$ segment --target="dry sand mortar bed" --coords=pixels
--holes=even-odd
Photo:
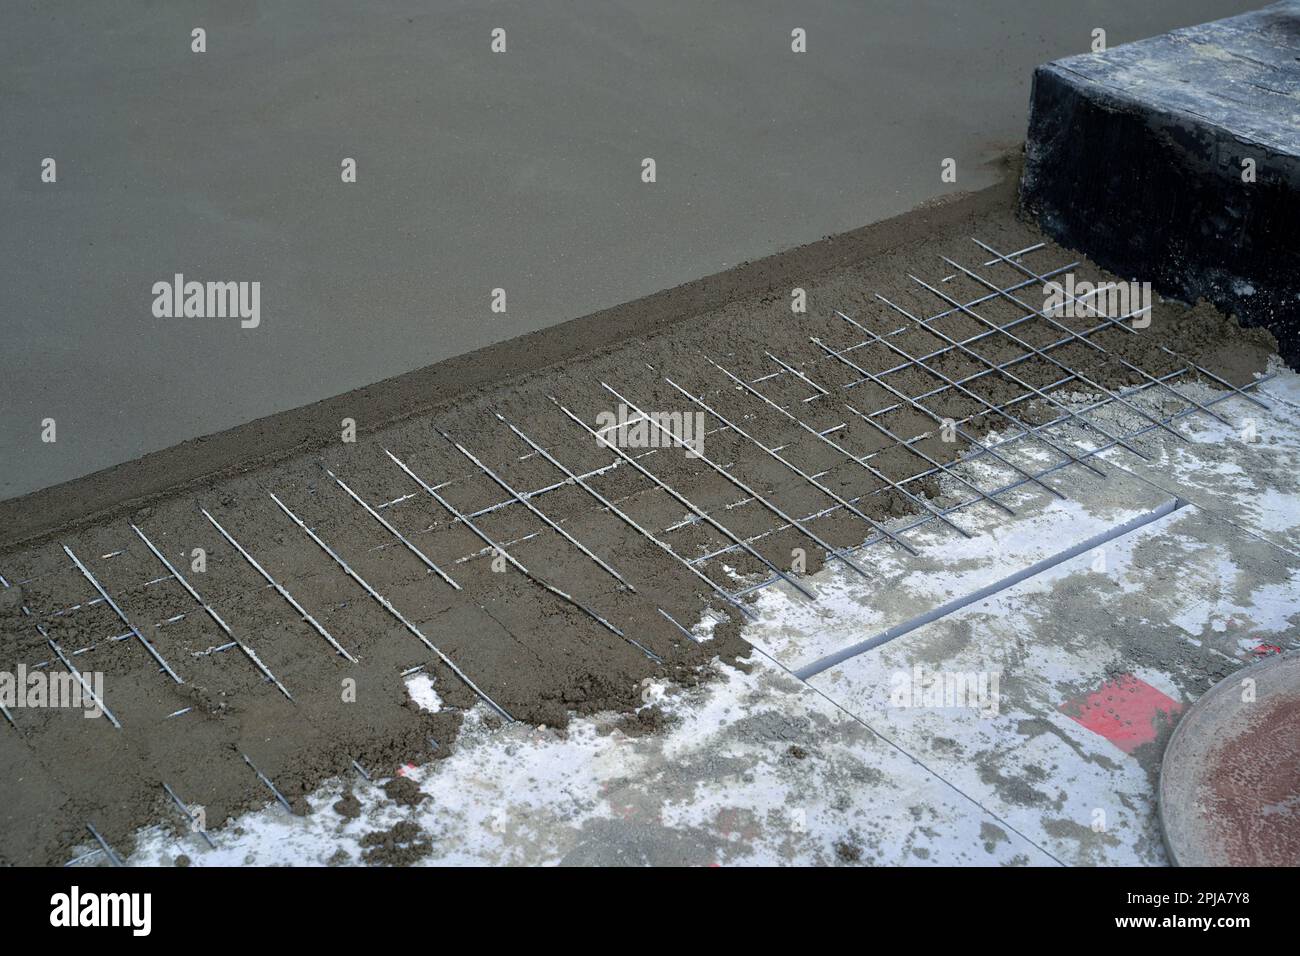
[[[1068,274],[1103,277],[1003,211],[872,261],[810,278],[808,314],[791,316],[787,289],[729,306],[653,337],[517,379],[434,415],[421,415],[334,449],[177,495],[123,519],[103,522],[0,555],[7,664],[102,676],[104,720],[70,710],[6,710],[0,735],[0,854],[6,862],[62,862],[89,840],[98,859],[120,860],[140,827],[163,820],[184,828],[200,807],[206,827],[274,799],[298,813],[321,780],[347,774],[383,780],[403,764],[449,754],[466,709],[483,706],[491,719],[563,727],[572,713],[638,709],[648,678],[693,682],[714,657],[733,662],[750,651],[737,632],[754,593],[778,580],[815,602],[803,575],[830,561],[865,576],[876,548],[912,550],[908,533],[935,524],[967,536],[962,511],[979,504],[1013,514],[1012,493],[1031,484],[1068,498],[1071,484],[1107,473],[1097,454],[1117,448],[1144,459],[1136,438],[1194,415],[1222,419],[1215,405],[1233,394],[1250,400],[1273,343],[1206,308],[1156,302],[1148,329],[1141,314],[1061,318],[1043,314],[1044,282]],[[442,706],[434,713],[413,705],[406,681],[419,673],[430,679]],[[597,422],[621,406],[634,429],[597,430]],[[702,443],[676,430],[684,415],[699,415]],[[1175,408],[1160,416],[1134,398],[1156,393]],[[1219,388],[1214,398],[1182,390],[1196,380]]]

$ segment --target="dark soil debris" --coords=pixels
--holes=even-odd
[[[432,850],[432,842],[414,822],[402,821],[387,830],[369,833],[360,841],[364,850],[362,858],[368,865],[408,866],[427,856]]]

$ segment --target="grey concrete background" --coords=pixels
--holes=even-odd
[[[806,4],[762,2],[375,2],[109,2],[55,6],[7,0],[0,35],[0,329],[0,498],[26,493],[200,435],[313,401],[900,212],[952,189],[980,189],[997,175],[987,162],[1023,137],[1032,66],[1088,48],[1093,27],[1104,27],[1111,45],[1250,8],[1227,0],[1055,2],[883,0]],[[154,319],[151,286],[177,272],[191,279],[261,281],[262,326],[244,331],[235,319]],[[359,183],[340,183],[340,160],[358,159]],[[508,290],[507,315],[488,309],[493,287]],[[808,53],[790,53],[790,30],[807,29]],[[944,157],[958,160],[957,185],[939,182]],[[508,53],[490,53],[489,32],[507,29]],[[207,29],[208,52],[190,53],[190,30]],[[58,183],[40,182],[41,159],[58,160]],[[640,161],[656,158],[658,183],[640,182]],[[58,442],[40,442],[41,419],[58,422]]]

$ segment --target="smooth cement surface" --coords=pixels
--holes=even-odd
[[[0,499],[65,481],[182,441],[343,392],[892,215],[950,191],[979,189],[996,179],[988,161],[1023,138],[1031,68],[1040,62],[1087,49],[1099,27],[1111,45],[1247,9],[1248,4],[1210,0],[1073,4],[890,2],[789,5],[747,2],[451,3],[146,3],[115,1],[64,9],[33,2],[8,4],[0,40],[0,256],[4,291],[0,380]],[[153,286],[179,273],[188,280],[260,283],[259,326],[245,329],[236,318],[155,318]],[[957,160],[957,184],[939,180],[944,158]],[[206,29],[206,53],[190,52],[193,28]],[[357,160],[357,182],[342,183],[340,163]],[[794,28],[807,31],[807,53],[790,50]],[[491,31],[506,30],[506,53],[491,52]],[[656,183],[642,183],[642,160],[655,159]],[[56,160],[57,182],[41,182],[45,158]],[[490,311],[497,288],[506,290],[506,313]],[[56,442],[42,442],[42,422],[53,418]]]

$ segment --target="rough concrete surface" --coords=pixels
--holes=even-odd
[[[831,703],[760,656],[747,671],[720,666],[716,678],[691,690],[657,687],[654,706],[666,711],[673,721],[663,733],[629,736],[607,716],[577,721],[565,732],[516,726],[491,731],[474,716],[467,720],[457,756],[427,768],[402,771],[431,796],[425,807],[409,811],[386,799],[378,786],[351,781],[363,809],[358,819],[339,814],[328,807],[339,785],[332,783],[310,798],[314,811],[301,819],[270,809],[239,820],[238,831],[220,835],[217,850],[194,854],[205,863],[359,863],[365,836],[404,821],[416,823],[432,845],[419,862],[443,864],[575,865],[870,864],[1026,865],[1051,863],[1044,854]],[[169,865],[195,837],[178,838],[164,828],[143,835],[135,862]]]
[[[907,277],[916,273],[963,302],[985,290],[938,257],[979,264],[988,254],[970,241],[973,234],[1007,252],[1035,246],[1034,261],[1062,269],[1075,260],[1014,216],[1008,185],[948,220],[923,211],[900,223],[897,243],[807,277],[808,314],[792,315],[788,289],[753,290],[653,335],[516,378],[331,447],[296,454],[237,475],[206,477],[124,513],[62,518],[0,555],[9,597],[0,635],[14,663],[48,664],[60,650],[105,677],[105,697],[122,727],[61,710],[22,711],[0,737],[5,793],[0,851],[8,860],[62,861],[92,824],[126,854],[140,829],[172,814],[162,784],[202,806],[215,828],[268,800],[267,777],[295,812],[306,812],[321,782],[360,768],[380,780],[402,765],[454,756],[466,711],[489,701],[526,725],[560,729],[587,715],[622,711],[621,732],[655,744],[660,717],[639,712],[653,683],[690,687],[716,667],[735,667],[749,657],[739,607],[723,594],[773,572],[816,573],[826,544],[839,550],[896,533],[872,549],[909,547],[904,528],[954,495],[929,463],[955,460],[970,443],[939,440],[934,423],[905,404],[868,421],[853,417],[835,395],[873,412],[934,389],[949,376],[976,378],[925,401],[980,435],[1050,421],[1069,398],[1026,400],[1062,372],[1000,331],[959,352],[943,344],[1025,316],[1024,309],[995,295],[968,313],[951,309],[925,329],[870,296],[878,291],[914,315],[933,315],[945,301]],[[1090,336],[1111,358],[1072,340],[1051,351],[1099,386],[1117,389],[1183,367],[1163,345],[1206,366],[1224,382],[1243,386],[1264,368],[1272,343],[1206,308],[1158,302],[1141,334],[1115,323]],[[703,458],[672,448],[636,449],[637,461],[719,523],[702,522],[584,429],[620,401],[602,382],[648,410],[692,408],[666,377],[706,402]],[[760,389],[842,444],[835,452],[726,379],[718,364]],[[406,826],[365,846],[373,862],[419,858],[424,842]],[[405,679],[421,667],[441,702],[436,711],[415,705]],[[1062,333],[1036,318],[1015,327],[1019,340],[1045,347]],[[589,481],[580,487],[508,429],[510,423]],[[748,550],[725,550],[692,576],[681,562],[728,548],[729,534],[745,540]],[[860,830],[838,838],[851,859],[870,841]],[[937,353],[926,370],[899,361],[899,354]],[[983,269],[998,282],[1013,282],[1018,270],[998,264]],[[511,498],[518,489],[562,530]],[[849,351],[850,362],[828,356],[818,342]],[[271,585],[231,541],[248,552],[284,592]],[[743,425],[750,439],[723,427],[716,414]],[[660,550],[638,530],[648,527],[672,549]],[[150,648],[170,663],[182,684],[162,671]],[[115,602],[104,601],[72,555]],[[1067,437],[1034,440],[1058,452]],[[1089,262],[1076,262],[1078,274],[1101,277]],[[898,845],[885,841],[882,859],[896,859]],[[1079,465],[1055,477],[1069,488]],[[999,414],[991,405],[1014,400],[1015,411]],[[990,374],[997,363],[1013,361],[1015,371]],[[882,376],[898,394],[862,375]]]
[[[183,855],[205,864],[356,864],[398,826],[421,842],[419,855],[400,851],[385,862],[520,864],[1160,865],[1167,862],[1156,818],[1156,774],[1164,742],[1179,714],[1220,677],[1280,648],[1300,647],[1300,557],[1264,541],[1261,521],[1242,517],[1241,508],[1280,492],[1268,470],[1242,479],[1227,512],[1190,505],[1084,556],[802,684],[779,664],[792,648],[835,621],[848,635],[873,629],[894,609],[915,614],[970,586],[976,554],[951,554],[952,533],[918,534],[919,557],[882,561],[874,586],[835,565],[806,580],[818,590],[820,615],[787,586],[764,592],[762,618],[741,632],[761,650],[744,669],[718,665],[712,678],[691,689],[651,683],[641,710],[666,715],[658,733],[630,734],[614,714],[575,719],[565,730],[485,726],[481,709],[468,716],[454,756],[426,767],[399,770],[430,798],[414,810],[385,798],[384,787],[348,775],[308,797],[313,812],[297,818],[274,806],[242,818],[208,850],[168,822],[142,833],[132,863],[169,865]],[[1103,455],[1108,475],[1073,484],[1068,508],[1039,490],[1008,497],[1019,517],[968,513],[982,540],[1009,562],[1032,557],[1043,540],[1068,540],[1078,524],[1122,517],[1167,493],[1127,470],[1136,457],[1120,449]],[[932,672],[997,672],[1001,678],[995,714],[964,707],[900,706],[888,699],[896,677],[918,666]],[[1180,425],[1187,442],[1159,432],[1140,443],[1152,459],[1180,450],[1164,481],[1182,490],[1234,441]],[[1236,398],[1216,407],[1234,421],[1261,417],[1259,408]],[[1286,406],[1274,405],[1268,432],[1295,436]],[[1283,371],[1268,393],[1269,402],[1300,387],[1300,376]],[[355,795],[342,810],[329,807],[343,790]]]
[[[1164,746],[1179,710],[1252,656],[1258,644],[1296,641],[1296,597],[1300,592],[1300,561],[1223,523],[1216,524],[1192,507],[1106,547],[1104,571],[1093,571],[1096,554],[1088,555],[812,679],[812,683],[1004,819],[1060,861],[1076,864],[1151,864],[1165,861],[1153,797]],[[994,718],[974,708],[893,706],[891,677],[919,667],[930,673],[1000,673],[1000,705]],[[1165,711],[1153,707],[1154,729],[1127,752],[1083,720],[1086,698],[1101,691],[1130,696],[1139,691],[1169,702]],[[1198,600],[1199,593],[1222,594],[1235,616]],[[1092,827],[1096,810],[1104,827]]]
[[[5,344],[0,364],[0,497],[7,498],[441,361],[908,210],[925,199],[994,182],[988,161],[1023,136],[1030,72],[1040,62],[1088,49],[1096,27],[1114,44],[1240,11],[1241,0],[1026,5],[1008,0],[968,4],[898,0],[860,4],[557,2],[301,2],[108,0],[72,6],[17,0],[7,3],[0,39],[0,238]],[[261,281],[261,325],[246,331],[231,319],[154,319],[151,286],[178,273],[200,281]],[[507,29],[507,53],[490,53],[490,30]],[[807,30],[808,53],[791,53],[791,29]],[[508,291],[507,314],[488,310],[494,288]],[[340,162],[358,160],[357,183],[341,184]],[[57,420],[59,442],[42,444],[40,422]],[[207,53],[189,52],[194,27],[207,30]],[[657,159],[657,183],[639,181],[644,157]],[[940,181],[940,161],[957,159],[957,183]],[[57,183],[40,181],[45,157],[57,160]]]

